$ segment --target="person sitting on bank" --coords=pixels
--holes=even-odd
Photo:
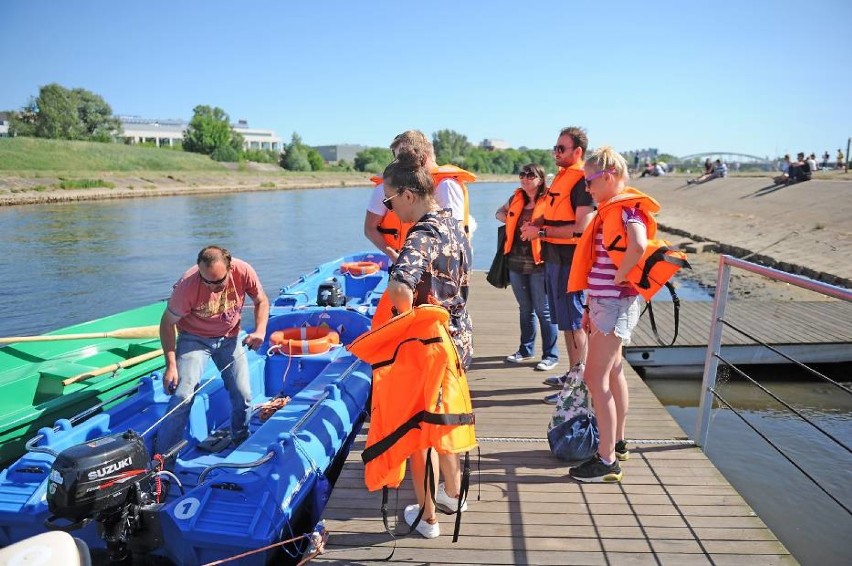
[[[712,180],[712,179],[726,177],[728,171],[727,164],[718,159],[717,159],[712,171],[701,176],[696,179],[691,179],[687,180],[687,184],[700,184]]]
[[[809,180],[812,178],[812,170],[809,164],[805,159],[805,155],[802,151],[797,154],[797,160],[789,165],[787,176],[786,185]]]
[[[659,175],[656,162],[652,163],[646,161],[644,169],[640,177],[651,176],[657,176]]]
[[[221,375],[232,404],[230,428],[232,444],[237,445],[247,437],[252,398],[247,360],[238,342],[242,309],[247,294],[254,303],[255,330],[243,338],[242,344],[251,349],[259,348],[265,337],[270,305],[254,268],[246,262],[232,257],[227,249],[212,245],[204,248],[197,254],[197,264],[186,271],[175,285],[160,323],[160,337],[166,364],[163,380],[164,391],[171,397],[166,413],[176,410],[164,422],[158,432],[155,447],[157,453],[165,453],[182,439],[188,421],[191,401],[208,360],[212,358]],[[180,332],[175,340],[175,326]]]
[[[781,174],[773,178],[773,182],[776,184],[785,184],[789,179],[789,169],[792,163],[791,158],[789,154],[785,154],[784,158],[779,167]]]

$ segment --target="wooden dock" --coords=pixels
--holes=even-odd
[[[451,543],[453,518],[441,515],[442,536],[428,541],[417,535],[395,540],[384,531],[380,511],[380,493],[369,493],[364,486],[360,454],[364,439],[359,440],[351,453],[324,514],[330,535],[326,553],[314,560],[328,564],[364,564],[387,558],[394,551],[391,563],[420,564],[672,564],[796,564],[791,555],[699,449],[684,442],[687,437],[633,370],[627,370],[631,399],[628,429],[632,457],[622,464],[625,476],[621,484],[580,484],[569,478],[567,467],[551,455],[544,435],[552,407],[541,403],[543,395],[555,391],[540,383],[548,374],[532,371],[533,364],[517,366],[504,363],[503,358],[516,350],[518,333],[517,308],[510,290],[497,290],[485,283],[484,274],[476,272],[469,305],[475,326],[475,361],[468,375],[474,401],[481,452],[479,470],[474,453],[469,510],[464,514],[459,542]],[[414,500],[410,481],[405,481],[397,499],[391,494],[391,509],[396,509],[400,526],[402,508]]]
[[[806,364],[852,362],[852,303],[836,300],[797,302],[732,300],[728,303],[725,320],[763,342]],[[713,310],[712,302],[681,302],[679,334],[674,347],[661,347],[653,335],[647,313],[643,315],[633,337],[632,344],[625,349],[625,358],[633,367],[688,366],[703,366]],[[730,328],[725,328],[722,337],[723,356],[734,364],[768,364],[789,363],[785,359]],[[672,303],[654,301],[655,320],[662,339],[668,344],[674,334]]]

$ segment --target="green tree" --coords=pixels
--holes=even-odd
[[[80,87],[71,91],[76,99],[77,113],[83,129],[85,138],[90,140],[106,142],[112,140],[115,135],[121,132],[121,122],[113,116],[111,107],[101,96]]]
[[[54,139],[110,141],[121,129],[119,120],[112,115],[112,109],[101,96],[82,88],[70,90],[56,83],[51,83],[40,88],[38,96],[34,98],[19,112],[12,117],[10,129],[14,135],[26,135]]]
[[[216,149],[228,147],[238,153],[242,151],[243,140],[242,136],[232,130],[228,116],[221,108],[204,105],[194,107],[193,116],[184,135],[183,146],[185,151],[212,155]],[[221,149],[218,155],[224,157],[233,155]]]
[[[381,173],[384,169],[393,159],[393,154],[389,148],[373,147],[361,151],[356,156],[354,160],[354,166],[357,171],[376,173]]]
[[[35,135],[42,138],[75,140],[84,138],[85,131],[79,116],[76,97],[73,92],[55,83],[41,87],[39,95],[35,100],[36,112]]]
[[[38,116],[37,107],[35,102],[35,98],[31,97],[29,103],[19,112],[10,112],[10,120],[9,133],[13,136],[36,136],[36,125]]]
[[[465,158],[473,148],[472,144],[468,141],[467,137],[452,130],[444,129],[433,133],[433,144],[437,163],[441,165],[450,163],[463,166]]]
[[[291,138],[291,143],[286,146],[284,155],[281,164],[283,168],[293,171],[311,171],[311,164],[308,158],[308,147],[303,144],[300,136],[295,131]]]
[[[322,156],[316,149],[312,148],[308,148],[307,153],[307,158],[310,165],[312,171],[322,171],[325,167],[325,162]]]

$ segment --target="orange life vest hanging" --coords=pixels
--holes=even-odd
[[[377,226],[377,230],[382,236],[387,245],[396,251],[400,250],[413,223],[405,223],[401,221],[395,212],[391,210],[387,210]],[[378,188],[383,182],[382,176],[372,176],[371,180]]]
[[[386,487],[398,487],[405,475],[405,461],[413,452],[433,447],[440,453],[463,453],[476,447],[473,412],[466,377],[448,329],[449,313],[445,308],[432,305],[420,305],[361,336],[348,346],[348,350],[360,359],[372,365],[373,373],[370,425],[365,449],[362,454],[365,465],[365,484],[371,492]]]
[[[476,181],[476,176],[472,173],[456,166],[447,164],[439,166],[431,171],[435,187],[445,179],[451,179],[457,182],[461,186],[463,197],[463,229],[466,234],[470,234],[470,211],[469,199],[467,183],[471,183]]]
[[[509,254],[513,245],[517,226],[519,220],[525,205],[525,195],[523,189],[518,188],[515,192],[509,205],[506,216],[506,240],[503,251],[504,255]],[[531,241],[533,261],[537,264],[542,263],[541,252],[541,239],[535,239]]]
[[[642,212],[646,220],[648,244],[641,259],[628,274],[627,279],[640,295],[649,301],[658,290],[682,267],[689,267],[685,253],[672,247],[671,243],[662,239],[656,239],[657,225],[654,215],[661,209],[659,203],[651,197],[632,187],[626,187],[625,190],[599,206],[598,210],[592,221],[585,230],[576,249],[569,276],[568,291],[578,291],[588,287],[588,278],[594,259],[594,244],[596,232],[602,228],[603,243],[608,255],[617,266],[621,263],[626,250],[627,236],[622,213],[623,208],[637,209]]]
[[[574,223],[576,219],[575,211],[571,205],[571,192],[578,181],[584,177],[583,162],[581,161],[567,168],[560,169],[544,197],[539,200],[535,207],[533,217],[536,223],[540,217],[542,227],[558,227]],[[558,237],[548,236],[541,239],[542,241],[559,245],[568,245],[575,244],[579,241],[579,237]]]

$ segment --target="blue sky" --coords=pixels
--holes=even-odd
[[[296,130],[307,144],[356,143],[386,146],[396,133],[414,127],[430,133],[443,128],[455,129],[475,143],[486,137],[503,139],[513,146],[550,147],[563,125],[586,126],[592,146],[609,144],[622,151],[652,146],[677,155],[720,150],[772,156],[794,151],[835,152],[852,134],[852,73],[848,72],[852,49],[852,2],[845,0],[804,2],[780,1],[655,2],[471,1],[229,1],[0,0],[0,109],[20,109],[41,85],[53,82],[102,94],[116,113],[155,118],[190,118],[196,104],[220,105],[234,121],[245,118],[253,126],[274,128],[285,140]]]

